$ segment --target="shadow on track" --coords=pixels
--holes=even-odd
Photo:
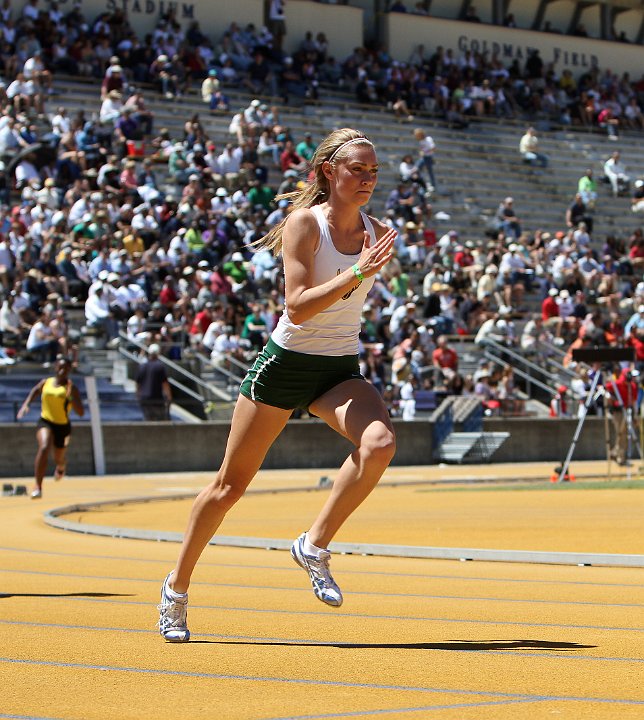
[[[17,597],[40,597],[44,598],[67,597],[94,597],[98,598],[109,597],[132,597],[133,594],[102,593],[98,592],[73,592],[71,593],[0,593],[0,599],[3,599]]]
[[[204,643],[238,645],[256,645],[306,647],[333,647],[343,649],[399,649],[422,650],[437,650],[483,652],[497,650],[516,650],[520,649],[570,651],[595,648],[598,646],[564,642],[558,642],[535,640],[479,641],[466,641],[462,640],[446,642],[427,643],[359,643],[323,642],[289,642],[218,640],[191,640],[192,643]]]

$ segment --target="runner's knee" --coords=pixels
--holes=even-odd
[[[206,502],[226,511],[232,508],[236,503],[244,495],[247,485],[244,483],[234,483],[228,482],[224,479],[219,478],[210,486]]]
[[[363,435],[360,446],[361,451],[367,460],[386,465],[390,462],[394,455],[396,450],[396,441],[394,432],[388,428],[383,424],[378,423],[367,429]]]

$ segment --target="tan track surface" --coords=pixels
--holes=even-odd
[[[334,555],[332,567],[346,597],[342,608],[334,610],[315,600],[306,577],[285,552],[208,547],[192,584],[189,618],[194,640],[186,645],[165,644],[155,630],[159,585],[177,557],[177,544],[116,539],[65,532],[44,525],[42,511],[75,503],[197,491],[210,475],[171,474],[46,481],[43,501],[0,496],[0,718],[55,718],[65,720],[183,718],[270,720],[281,718],[423,718],[527,720],[552,718],[644,719],[644,569],[556,566]],[[578,486],[430,485],[409,482],[455,478],[549,477],[551,465],[489,466],[390,469],[384,480],[401,482],[400,487],[379,487],[339,534],[337,541],[491,548],[643,554],[644,489],[638,484],[626,489],[624,479]],[[304,530],[323,500],[324,491],[247,496],[227,519],[222,534],[290,538]],[[190,502],[170,502],[109,506],[67,518],[89,524],[182,531]],[[260,473],[253,488],[313,488],[324,471],[282,471]],[[604,465],[576,463],[577,475],[602,473]]]

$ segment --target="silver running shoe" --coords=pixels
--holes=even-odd
[[[187,616],[188,598],[187,594],[181,598],[170,597],[168,584],[171,573],[165,578],[161,591],[161,603],[157,606],[160,614],[158,625],[160,633],[166,641],[175,643],[188,642],[190,638],[190,633],[187,626]]]
[[[306,533],[302,533],[294,542],[291,548],[291,554],[293,559],[297,564],[308,572],[315,596],[323,602],[334,607],[342,606],[343,598],[340,589],[334,580],[330,572],[329,563],[331,553],[325,550],[320,553],[319,557],[306,554],[303,548]]]

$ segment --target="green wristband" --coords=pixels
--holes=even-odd
[[[364,276],[361,271],[358,264],[356,263],[351,268],[353,272],[357,279],[361,282],[364,280]]]

